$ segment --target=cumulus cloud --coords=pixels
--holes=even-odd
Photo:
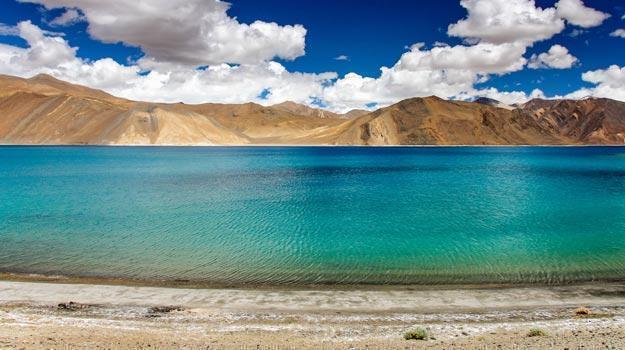
[[[553,7],[544,9],[536,6],[535,0],[462,0],[461,4],[468,12],[467,17],[448,27],[448,35],[466,38],[474,42],[480,41],[494,43],[525,43],[529,45],[537,41],[548,39],[563,30],[565,26],[565,20],[572,24],[586,28],[597,26],[603,22],[609,15],[585,6],[580,0],[561,0]]]
[[[622,68],[616,65],[613,65],[608,68],[603,70],[597,70],[585,72],[582,76],[582,80],[595,84],[605,84],[611,87],[625,87],[625,67]]]
[[[610,34],[610,36],[615,37],[625,38],[625,29],[618,29],[614,31]]]
[[[184,101],[190,103],[213,101],[236,103],[256,101],[268,104],[281,102],[287,99],[305,103],[312,103],[311,98],[322,95],[322,89],[328,80],[337,78],[335,73],[308,74],[288,72],[281,64],[271,61],[253,65],[235,65],[223,64],[210,66],[202,70],[186,68],[164,71],[152,71],[147,74],[140,74],[143,70],[137,65],[122,65],[109,58],[92,61],[82,59],[76,56],[77,48],[71,47],[66,40],[57,36],[51,36],[29,21],[18,23],[18,35],[26,41],[29,47],[23,48],[7,45],[0,45],[0,73],[26,77],[41,73],[50,74],[60,79],[101,89],[118,96],[141,100],[169,102]],[[271,92],[263,99],[259,99],[258,96],[265,89]]]
[[[487,81],[491,75],[500,75],[522,70],[528,62],[524,56],[528,48],[536,42],[547,39],[564,30],[566,22],[563,16],[572,23],[580,24],[582,20],[570,13],[559,14],[555,7],[543,9],[536,6],[534,0],[463,0],[459,3],[467,10],[467,17],[448,27],[448,35],[464,38],[467,44],[453,46],[438,44],[428,50],[421,44],[413,45],[393,67],[381,67],[380,77],[366,77],[353,73],[347,75],[325,90],[324,96],[329,106],[338,110],[361,108],[372,102],[383,106],[401,99],[416,96],[437,95],[442,97],[464,99],[479,96],[487,96],[508,103],[518,103],[534,97],[545,97],[541,90],[535,90],[529,94],[519,91],[502,92],[495,89],[477,89],[476,85]],[[548,52],[532,57],[530,64],[532,68],[546,67],[562,69],[570,67],[578,60],[560,45],[554,45]],[[592,14],[594,10],[584,7],[581,9]],[[562,11],[567,10],[567,2],[562,5]],[[589,25],[589,20],[583,25]]]
[[[532,69],[550,68],[559,69],[563,69],[570,68],[578,61],[577,58],[570,54],[567,48],[556,44],[551,47],[547,52],[542,53],[538,55],[534,54],[531,58],[529,64],[528,62],[528,67]]]
[[[590,95],[597,97],[603,97],[617,99],[625,102],[625,67],[620,67],[616,65],[612,65],[606,69],[602,69],[585,72],[582,76],[583,80],[596,85],[590,92]]]
[[[487,96],[508,103],[518,103],[534,97],[545,97],[541,90],[535,90],[529,94],[518,91],[501,92],[496,89],[477,89],[476,85],[487,81],[491,75],[501,75],[521,70],[528,62],[524,56],[528,47],[539,41],[546,40],[563,31],[567,22],[586,27],[599,24],[604,18],[598,11],[564,0],[560,4],[560,9],[553,7],[544,9],[536,6],[534,0],[463,0],[459,3],[467,10],[467,16],[448,27],[448,35],[464,38],[466,45],[436,45],[430,50],[425,50],[423,44],[413,45],[392,68],[382,67],[379,78],[365,77],[352,73],[347,75],[325,90],[324,96],[329,105],[338,110],[357,107],[362,107],[371,102],[383,106],[403,98],[415,96],[437,95],[442,97],[463,99],[479,96]],[[532,68],[547,67],[562,69],[570,67],[578,60],[560,45],[554,45],[548,52],[532,57],[530,64]]]
[[[348,61],[349,59],[350,58],[346,55],[340,55],[336,57],[333,59],[340,61]]]
[[[120,0],[95,1],[91,0],[20,0],[44,5],[47,9],[56,8],[80,9],[89,23],[88,31],[92,37],[107,43],[115,43],[122,42],[129,45],[140,47],[153,62],[195,66],[219,64],[223,63],[250,64],[268,61],[276,57],[287,59],[294,59],[304,54],[306,30],[302,25],[282,25],[260,21],[256,21],[250,24],[242,23],[227,14],[230,4],[217,0],[136,0],[132,1]]]
[[[321,96],[323,87],[328,80],[336,78],[336,73],[311,74],[307,73],[290,73],[281,64],[272,61],[256,65],[244,65],[236,66],[225,64],[211,66],[203,70],[182,70],[165,73],[153,71],[143,78],[135,77],[133,84],[117,93],[129,98],[141,100],[159,100],[167,102],[182,101],[189,103],[201,103],[209,101],[216,101],[224,103],[234,103],[255,102],[268,105],[290,100],[311,105],[315,96]],[[264,97],[259,97],[264,90],[268,92]]]
[[[546,98],[542,90],[538,89],[534,89],[529,95],[522,91],[500,91],[494,88],[488,88],[477,91],[476,95],[491,98],[510,105],[514,104],[523,103],[531,99],[538,98],[542,99]]]
[[[600,69],[592,71],[588,71],[582,74],[582,79],[596,86],[589,88],[583,88],[568,95],[565,97],[572,98],[581,98],[589,96],[610,98],[625,101],[625,67],[620,67],[616,65],[612,65],[605,69]]]
[[[64,13],[50,21],[50,26],[70,26],[77,23],[85,20],[86,18],[76,9],[67,9]]]
[[[382,67],[379,78],[364,77],[354,73],[349,73],[324,90],[324,99],[332,109],[344,111],[354,107],[363,108],[371,102],[381,106],[387,105],[409,97],[433,95],[463,99],[480,94],[474,87],[476,83],[485,81],[488,74],[501,74],[521,70],[527,61],[523,57],[526,48],[521,45],[505,44],[501,45],[485,44],[435,47],[430,50],[425,49],[421,42],[412,46],[408,52],[404,53],[392,68]]]
[[[456,46],[441,46],[435,47],[430,50],[422,50],[424,44],[417,44],[412,46],[410,51],[401,56],[397,66],[399,69],[410,70],[465,70],[477,73],[506,73],[521,70],[527,61],[522,57],[526,50],[523,45],[509,44],[504,44],[498,45],[486,43],[481,43],[471,46],[458,45]]]
[[[26,41],[29,47],[25,48],[7,45],[0,45],[0,73],[26,77],[41,73],[47,73],[65,80],[107,90],[118,89],[124,86],[135,77],[140,70],[138,67],[126,66],[121,65],[109,58],[99,60],[91,62],[76,57],[77,48],[70,46],[62,37],[56,36],[52,33],[44,31],[29,21],[17,24],[18,35]]]
[[[467,17],[448,27],[448,35],[493,43],[517,43],[522,42],[530,44],[536,41],[547,39],[562,31],[565,25],[563,20],[557,16],[555,8],[542,9],[536,6],[533,0],[463,0],[459,3],[467,10]]]
[[[76,61],[75,57],[77,49],[70,47],[63,38],[56,36],[47,36],[45,31],[34,25],[29,20],[18,24],[15,28],[17,34],[27,42],[30,47],[26,49],[13,46],[5,45],[0,46],[0,57],[3,63],[2,68],[9,73],[13,71],[24,74],[42,67],[53,68],[59,70],[63,70],[75,68],[67,65],[63,66],[61,63],[67,64]]]
[[[559,0],[555,5],[557,9],[557,13],[561,18],[565,19],[571,24],[585,28],[595,27],[599,25],[610,16],[610,15],[594,9],[585,6],[581,0]]]

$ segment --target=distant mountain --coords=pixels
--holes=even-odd
[[[75,97],[92,98],[117,104],[124,104],[133,103],[131,101],[113,96],[103,91],[69,83],[57,79],[51,76],[44,74],[40,74],[28,79],[26,79],[4,75],[0,75],[0,97],[11,94],[18,91],[37,93],[44,95],[60,95],[64,94],[71,95]]]
[[[474,102],[480,104],[486,105],[494,107],[502,108],[510,110],[517,108],[516,106],[507,105],[497,100],[485,97],[480,97],[476,99],[475,98]]]
[[[273,105],[271,106],[272,108],[298,115],[318,117],[319,118],[338,118],[342,117],[338,114],[316,108],[312,108],[308,106],[290,101],[287,101],[282,103]]]
[[[557,100],[535,99],[519,106],[509,106],[492,99],[480,98],[473,102],[449,101],[435,97],[411,98],[372,112],[357,110],[339,114],[291,102],[266,107],[254,103],[236,104],[220,104],[210,103],[194,105],[139,102],[119,98],[101,91],[61,81],[47,75],[40,75],[28,79],[0,75],[0,144],[112,144],[214,145],[254,144],[371,145],[434,145],[601,144],[625,144],[625,103],[609,99]]]
[[[364,115],[370,113],[370,111],[359,109],[354,109],[342,115],[347,119],[353,119]]]
[[[544,128],[569,140],[573,140],[578,143],[591,144],[625,144],[625,103],[605,98],[587,98],[579,100],[552,100],[534,99],[529,101],[522,106],[523,110],[534,118]]]
[[[350,119],[358,117],[368,113],[370,111],[354,109],[344,114],[335,113],[318,108],[312,108],[308,106],[290,101],[287,101],[282,103],[276,104],[271,106],[271,108],[280,110],[294,114],[298,115],[318,117],[319,118],[337,118]]]
[[[534,118],[517,110],[508,110],[472,102],[449,101],[433,97],[408,99],[353,120],[345,131],[339,136],[338,143],[373,145],[401,144],[406,145],[475,145],[558,144],[568,143],[565,139],[544,130]]]
[[[206,104],[196,105],[137,102],[114,97],[101,91],[67,83],[46,75],[41,75],[28,79],[0,75],[0,144],[148,144],[203,145],[272,143],[331,143],[334,139],[317,136],[317,130],[342,123],[343,119],[333,118],[327,119],[296,114],[252,103],[240,104]]]

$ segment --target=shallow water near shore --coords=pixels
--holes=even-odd
[[[421,284],[564,283],[582,281],[625,279],[625,147],[455,147],[451,148],[265,147],[0,147],[0,271],[149,280],[184,280],[236,285],[371,284]]]

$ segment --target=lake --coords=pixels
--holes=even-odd
[[[625,148],[617,147],[25,147],[0,147],[0,271],[6,272],[149,280],[182,280],[225,285],[326,285],[540,283],[554,284],[598,280],[625,280]]]

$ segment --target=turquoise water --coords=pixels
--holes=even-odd
[[[226,148],[0,147],[0,271],[158,280],[187,280],[221,284],[325,284],[560,283],[576,281],[625,279],[625,148],[546,148],[516,147],[494,148],[282,148],[278,147]]]

